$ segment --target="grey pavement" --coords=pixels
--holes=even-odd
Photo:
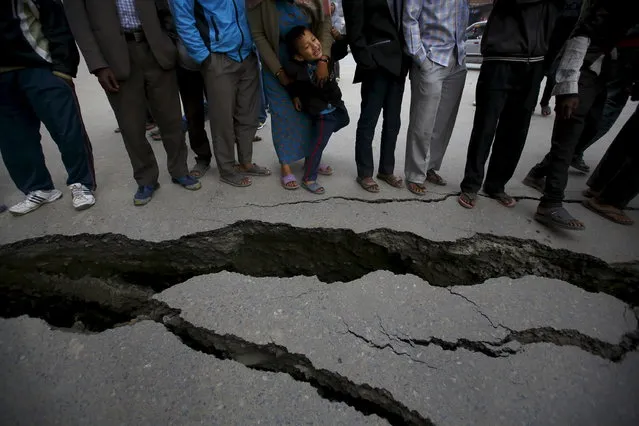
[[[97,205],[83,213],[72,210],[68,190],[62,200],[21,218],[0,214],[0,245],[51,235],[32,244],[34,274],[25,276],[19,296],[10,284],[21,280],[8,268],[10,251],[0,251],[0,286],[3,295],[0,324],[0,425],[292,424],[343,425],[388,424],[483,425],[639,425],[639,360],[638,345],[639,227],[617,226],[591,213],[578,203],[587,177],[571,173],[567,208],[586,223],[587,231],[573,234],[550,231],[532,220],[539,194],[520,184],[526,173],[548,151],[553,119],[534,115],[525,152],[508,190],[522,199],[514,209],[506,209],[485,197],[472,212],[459,207],[454,195],[459,189],[474,112],[472,104],[478,71],[470,70],[457,122],[441,173],[449,185],[430,189],[424,199],[383,185],[380,195],[367,194],[355,183],[354,139],[359,107],[359,86],[351,84],[355,63],[348,57],[342,64],[342,86],[352,124],[333,138],[323,160],[337,171],[334,176],[321,178],[327,194],[320,197],[301,191],[284,191],[279,185],[277,160],[271,142],[269,125],[259,133],[265,140],[255,144],[254,162],[272,167],[275,174],[243,190],[220,183],[214,168],[202,180],[203,190],[193,193],[171,185],[161,144],[153,143],[160,167],[162,187],[149,205],[141,208],[131,205],[135,184],[113,113],[96,79],[83,70],[75,84],[93,147],[98,178]],[[181,258],[213,250],[213,256],[240,257],[263,264],[286,259],[291,250],[304,250],[304,240],[278,244],[233,225],[242,219],[314,229],[327,252],[306,260],[321,273],[322,258],[355,249],[345,230],[360,232],[382,229],[421,236],[420,244],[455,241],[480,234],[474,241],[495,248],[493,263],[505,262],[508,246],[499,242],[519,238],[514,245],[538,243],[571,252],[552,252],[552,256],[574,259],[579,252],[618,266],[593,268],[599,275],[590,277],[575,263],[560,263],[516,279],[496,276],[480,284],[450,286],[380,269],[353,281],[327,284],[314,276],[285,278],[300,265],[279,265],[280,276],[253,277],[236,270],[204,274],[186,262],[164,286],[166,275],[149,278],[153,302],[179,310],[193,341],[172,329],[169,317],[146,313],[117,320],[94,332],[52,326],[54,316],[38,300],[58,305],[64,318],[98,318],[79,314],[98,310],[82,299],[100,279],[104,288],[147,286],[126,265],[109,277],[84,278],[82,265],[108,263],[110,252],[98,258],[70,258],[56,266],[58,272],[46,275],[58,239],[82,233],[96,234],[95,247],[99,247],[103,233],[122,234],[135,240],[167,241]],[[196,233],[223,229],[244,236],[246,245],[239,252],[222,252],[204,239],[178,245],[173,240]],[[451,246],[439,259],[420,259],[436,271],[445,262],[463,262],[469,274],[480,257],[470,245]],[[54,181],[63,190],[66,177],[56,147],[44,130],[43,146]],[[586,162],[594,167],[635,104],[629,104],[612,132],[586,152]],[[0,201],[10,205],[22,198],[0,165]],[[405,140],[410,97],[407,89],[395,171],[403,175]],[[200,352],[195,345],[215,341],[222,345],[240,341],[233,349]],[[65,305],[56,292],[63,284],[77,290],[71,304]],[[633,288],[616,299],[603,279]],[[397,264],[423,250],[418,246],[412,254],[387,255],[386,265]],[[545,264],[545,252],[534,249],[528,264]],[[639,221],[639,199],[634,199],[629,215]],[[121,243],[121,251],[136,251],[136,241]],[[262,359],[273,349],[279,354],[272,365]],[[331,377],[329,386],[315,381],[324,371]],[[371,412],[369,401],[391,401]],[[38,290],[50,281],[53,297]],[[343,238],[330,237],[325,229],[338,229]],[[358,268],[349,257],[342,268]],[[348,391],[341,377],[354,384]],[[218,337],[199,335],[203,329]]]

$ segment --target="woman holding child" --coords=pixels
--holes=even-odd
[[[308,155],[308,145],[314,137],[312,119],[302,112],[297,111],[285,87],[291,83],[291,79],[284,70],[284,66],[290,60],[285,38],[290,30],[299,26],[306,26],[319,38],[327,60],[330,55],[332,43],[330,7],[327,0],[247,0],[249,22],[252,34],[264,66],[263,74],[264,86],[269,102],[273,142],[281,165],[281,180],[283,188],[291,190],[299,188],[296,178],[292,173],[290,165]],[[317,67],[317,78],[324,81],[329,78],[329,61],[319,61]],[[332,174],[331,167],[320,165],[319,174]]]

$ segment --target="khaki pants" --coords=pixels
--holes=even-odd
[[[212,141],[215,156],[220,175],[224,177],[234,174],[235,156],[235,148],[237,144],[238,160],[240,164],[248,164],[252,163],[253,142],[258,126],[259,103],[260,99],[258,66],[256,54],[252,54],[242,62],[234,61],[224,54],[213,53],[203,64],[202,72],[208,94]]]
[[[159,173],[157,162],[151,146],[147,139],[145,127],[147,104],[162,136],[162,142],[167,154],[168,171],[172,177],[177,178],[188,175],[187,160],[187,149],[181,121],[181,107],[175,70],[165,70],[160,67],[146,41],[137,42],[129,40],[128,44],[131,67],[130,76],[125,80],[119,82],[120,88],[118,93],[106,93],[114,111],[133,168],[134,178],[139,185],[153,185],[158,181]]]

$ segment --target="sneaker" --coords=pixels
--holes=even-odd
[[[590,166],[587,165],[584,160],[583,157],[576,157],[572,159],[571,163],[571,167],[581,172],[586,173],[590,172]]]
[[[2,213],[6,211],[7,210],[7,206],[3,204],[0,204],[0,213]]]
[[[72,203],[74,208],[79,211],[87,209],[93,206],[96,201],[92,190],[83,185],[79,183],[76,183],[69,186],[69,188],[72,192]]]
[[[155,191],[160,187],[160,183],[155,183],[157,184],[151,185],[139,186],[137,191],[134,197],[134,206],[142,206],[148,204],[151,200]]]
[[[260,130],[264,128],[266,124],[266,122],[264,121],[260,121],[258,124],[258,130]]]
[[[189,175],[178,178],[172,178],[172,182],[176,184],[180,185],[186,189],[194,191],[201,189],[201,183],[195,178]]]
[[[522,182],[525,186],[529,187],[538,191],[542,193],[543,195],[545,188],[545,177],[540,177],[538,178],[533,175],[530,172],[524,179]]]
[[[51,203],[61,198],[63,194],[62,192],[56,189],[46,191],[40,190],[33,191],[26,195],[25,200],[13,206],[8,211],[15,216],[19,216],[27,214],[37,209],[44,204]]]

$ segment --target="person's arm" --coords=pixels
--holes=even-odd
[[[171,0],[172,8],[174,15],[174,21],[177,32],[187,51],[194,61],[200,64],[206,60],[211,54],[209,48],[204,42],[196,26],[194,6],[195,0]]]
[[[173,12],[168,4],[167,0],[155,0],[156,8],[161,27],[168,34],[171,39],[176,40],[178,37],[173,18]]]
[[[95,74],[98,70],[105,69],[109,67],[101,51],[89,22],[89,19],[85,4],[85,0],[65,0],[63,4],[67,17],[69,25],[77,43],[83,55],[88,68],[90,72]]]
[[[53,0],[36,0],[34,3],[38,9],[40,22],[43,34],[48,41],[49,47],[49,51],[51,55],[53,72],[60,77],[70,80],[76,76],[79,63],[79,55],[76,44],[66,18],[63,6],[60,2]]]
[[[262,62],[269,70],[272,74],[276,75],[283,68],[278,55],[267,39],[264,27],[262,13],[262,5],[260,4],[251,9],[249,9],[247,14],[252,36],[260,56]]]
[[[403,33],[405,39],[407,52],[415,61],[420,67],[427,59],[427,53],[423,44],[420,29],[419,20],[423,6],[423,1],[419,0],[406,0],[404,4],[404,13],[402,21],[403,25]]]
[[[367,43],[363,31],[364,27],[365,5],[365,0],[343,0],[342,5],[345,20],[347,41],[350,45],[353,56],[358,65],[371,69],[377,67],[368,49]]]

